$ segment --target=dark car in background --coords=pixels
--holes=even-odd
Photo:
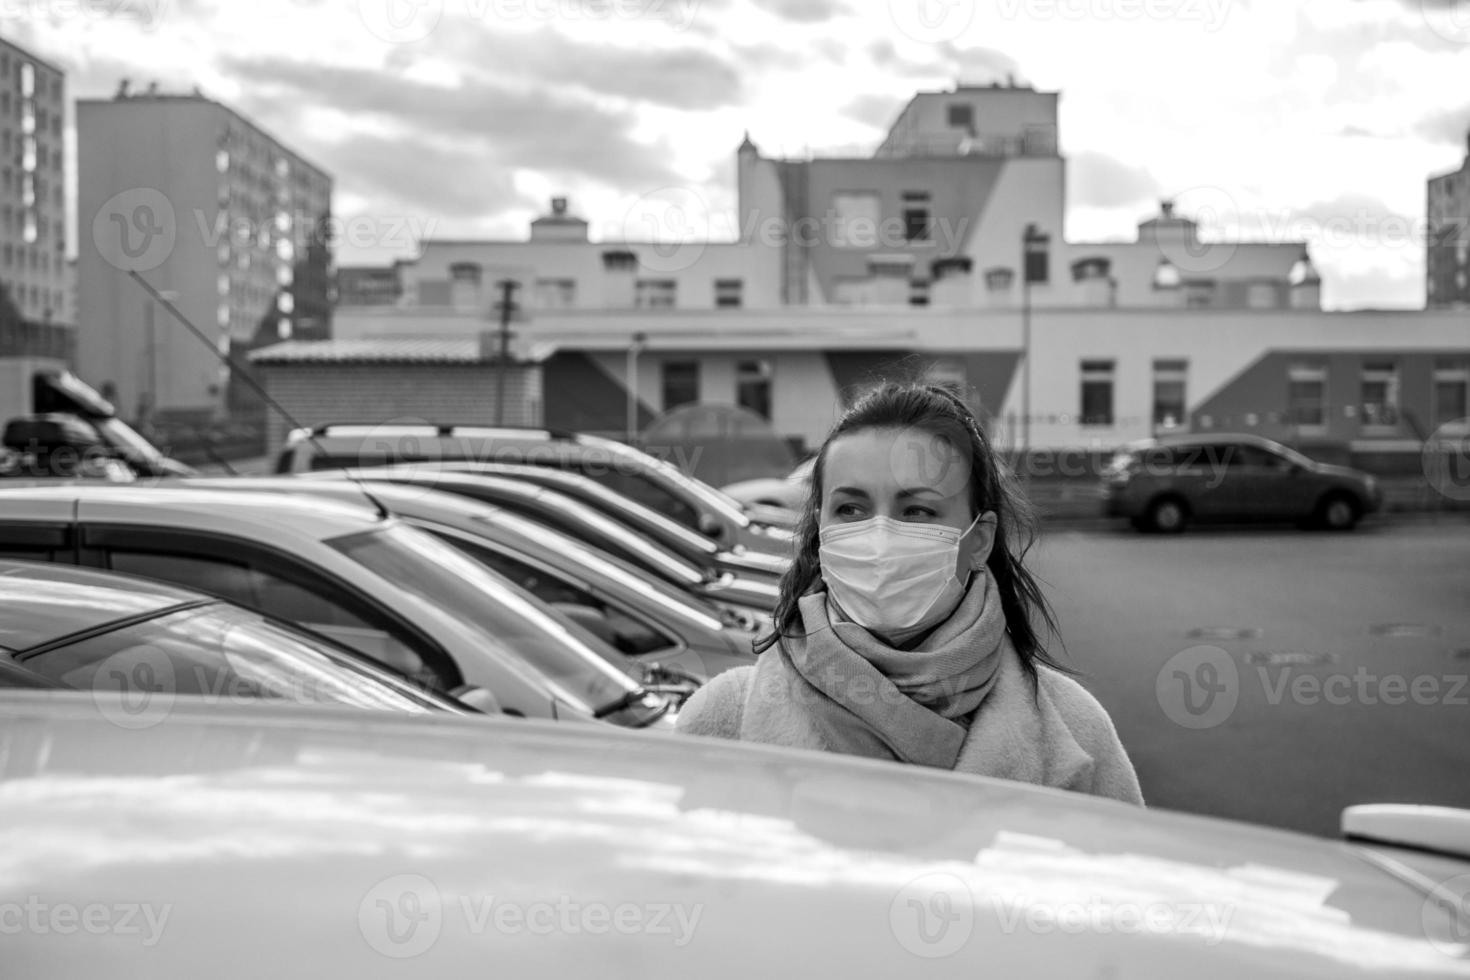
[[[1191,522],[1290,522],[1336,530],[1352,529],[1360,519],[1382,507],[1382,492],[1373,476],[1351,468],[1320,463],[1274,441],[1256,435],[1219,433],[1168,436],[1132,443],[1120,450],[1102,473],[1105,514],[1129,519],[1136,529],[1178,534]]]

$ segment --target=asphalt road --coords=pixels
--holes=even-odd
[[[1341,808],[1359,802],[1417,802],[1470,807],[1470,518],[1442,514],[1435,518],[1366,524],[1348,535],[1279,529],[1195,530],[1174,538],[1138,534],[1130,530],[1054,530],[1037,545],[1035,566],[1059,616],[1069,662],[1084,672],[1083,681],[1109,710],[1139,773],[1146,801],[1152,805],[1337,837]]]

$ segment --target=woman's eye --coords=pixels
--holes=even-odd
[[[844,503],[838,505],[834,510],[835,516],[843,518],[852,518],[861,516],[861,509],[858,505],[851,503]]]
[[[935,511],[928,508],[915,506],[907,508],[904,512],[904,519],[914,521],[930,520],[937,516]]]

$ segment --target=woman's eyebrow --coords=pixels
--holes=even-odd
[[[869,498],[869,494],[864,490],[859,488],[843,486],[834,488],[831,492],[833,494],[845,494],[865,498]]]
[[[895,496],[900,499],[916,497],[925,495],[933,497],[940,497],[944,496],[934,489],[926,487],[917,487],[900,490]]]

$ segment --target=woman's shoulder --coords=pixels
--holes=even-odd
[[[1084,748],[1101,740],[1111,744],[1118,738],[1109,714],[1100,702],[1074,677],[1042,664],[1036,664],[1036,678],[1039,689],[1052,703]]]
[[[733,739],[738,739],[744,706],[754,670],[754,666],[742,666],[725,671],[704,684],[681,708],[675,729],[681,733]]]

